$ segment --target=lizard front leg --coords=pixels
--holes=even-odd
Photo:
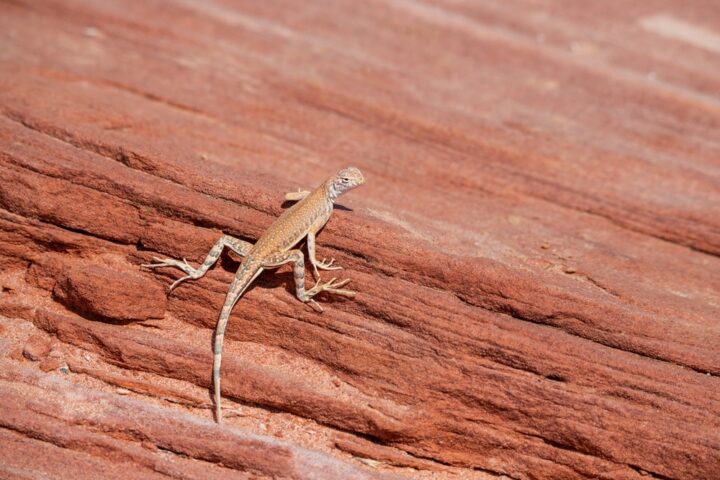
[[[244,257],[249,252],[253,245],[249,243],[227,235],[223,235],[214,245],[199,268],[195,269],[186,260],[164,259],[153,257],[153,260],[158,263],[148,264],[143,264],[142,267],[149,268],[174,267],[181,269],[187,275],[177,280],[170,286],[169,291],[171,291],[181,283],[186,280],[191,279],[198,279],[205,275],[208,270],[216,263],[222,252],[224,247],[227,247],[239,255]]]
[[[325,259],[318,261],[315,255],[315,240],[316,232],[310,231],[307,235],[307,241],[306,241],[309,259],[313,267],[313,273],[316,280],[320,279],[318,269],[330,271],[333,270],[340,270],[344,267],[338,265],[334,265],[335,259],[333,258],[326,262]]]
[[[299,201],[303,199],[308,196],[310,192],[305,190],[299,190],[296,192],[290,192],[285,195],[285,200],[288,201]]]
[[[295,249],[289,251],[269,256],[262,264],[263,268],[270,268],[277,267],[283,264],[293,262],[293,267],[294,279],[296,290],[296,297],[301,301],[308,304],[314,309],[319,312],[323,311],[322,307],[312,298],[320,292],[326,292],[350,297],[354,297],[357,292],[341,288],[350,282],[350,278],[337,282],[335,277],[328,282],[322,283],[318,280],[314,286],[309,290],[305,290],[305,271],[304,256],[301,250]]]

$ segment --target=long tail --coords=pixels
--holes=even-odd
[[[242,269],[236,276],[229,289],[215,330],[213,346],[214,353],[213,366],[213,376],[215,411],[215,418],[218,423],[222,423],[220,372],[224,334],[232,309],[255,278],[262,272],[262,268],[249,265],[243,265]]]

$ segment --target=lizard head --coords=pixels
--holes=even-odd
[[[340,170],[335,176],[331,177],[327,183],[327,190],[329,197],[333,200],[345,192],[363,184],[365,180],[360,170],[354,167],[347,167],[347,168]]]

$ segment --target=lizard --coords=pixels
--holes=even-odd
[[[296,297],[320,313],[324,310],[313,298],[317,293],[326,292],[354,298],[356,292],[341,288],[349,283],[350,279],[339,281],[334,278],[322,284],[318,270],[338,270],[343,268],[334,263],[334,259],[318,261],[316,257],[315,244],[316,235],[330,219],[336,199],[345,192],[363,184],[365,180],[360,170],[354,167],[348,167],[329,178],[314,190],[288,193],[284,199],[297,202],[280,215],[254,244],[224,234],[212,247],[200,267],[194,268],[185,260],[153,257],[154,263],[141,265],[146,268],[176,267],[186,274],[170,285],[169,293],[185,280],[198,280],[216,263],[224,248],[228,248],[243,258],[226,295],[216,327],[213,342],[213,377],[215,418],[218,423],[222,423],[220,383],[220,371],[224,334],[232,309],[251,284],[263,270],[279,267],[286,263],[292,263]],[[312,288],[305,290],[305,264],[303,251],[294,247],[305,238],[309,261],[313,268],[313,275],[316,281]]]

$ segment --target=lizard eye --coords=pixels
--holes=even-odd
[[[344,177],[340,180],[344,183],[349,183],[349,178],[345,177]]]

